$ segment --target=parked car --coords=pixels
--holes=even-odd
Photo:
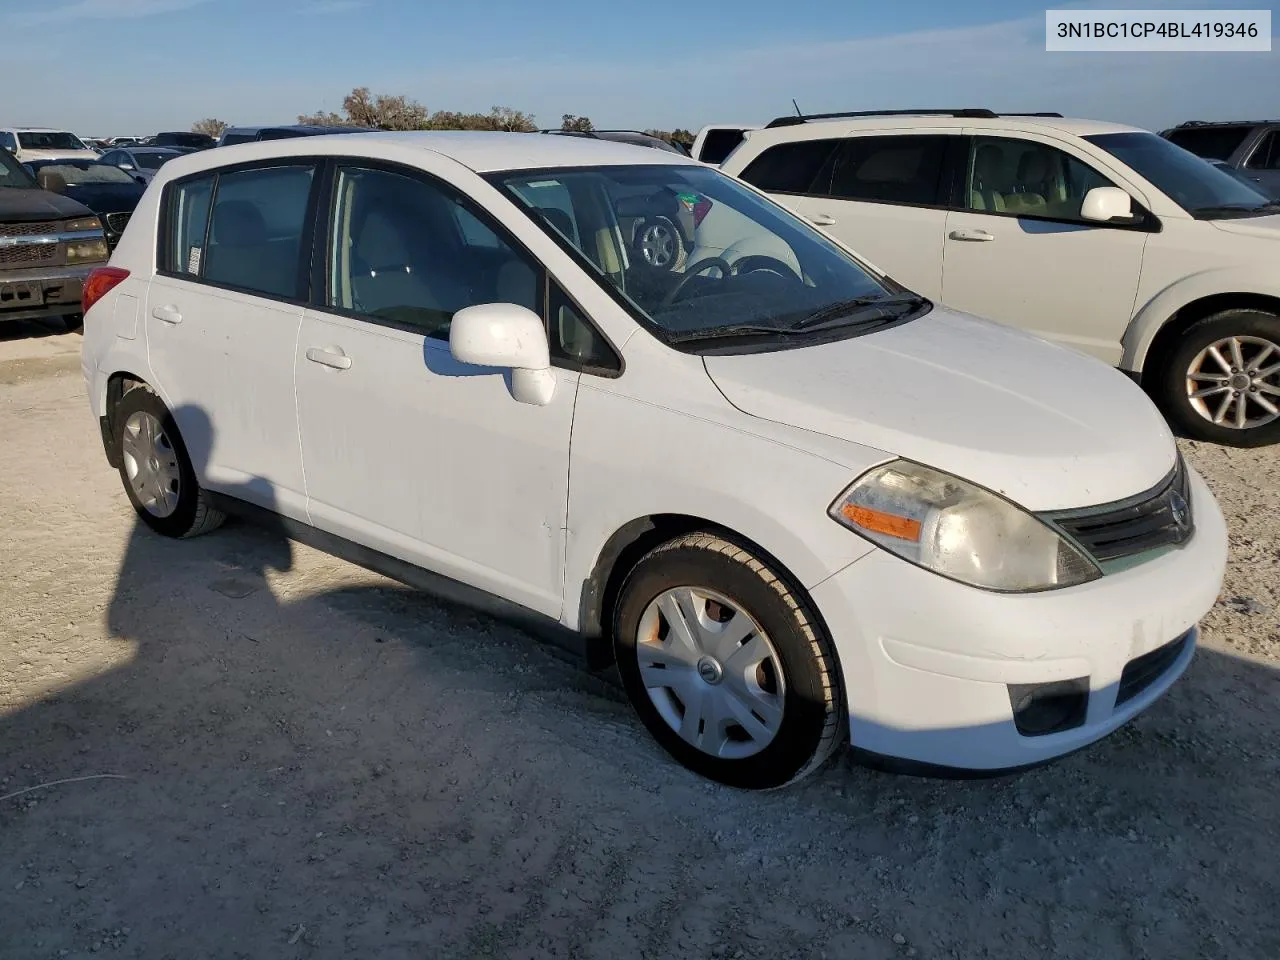
[[[325,135],[375,132],[373,128],[353,126],[338,126],[304,125],[291,125],[250,127],[230,127],[225,129],[218,141],[217,146],[227,146],[243,143]]]
[[[1264,186],[1252,177],[1232,166],[1226,161],[1212,159],[1207,161],[1217,169],[1221,170],[1239,182],[1255,191],[1266,201],[1278,199],[1275,195],[1267,193]]]
[[[1180,429],[1198,439],[1246,447],[1280,441],[1280,276],[1273,267],[1280,250],[1280,210],[1237,180],[1152,133],[1123,125],[1042,115],[997,115],[987,109],[780,118],[748,138],[722,169],[767,192],[862,253],[905,285],[950,306],[1019,327],[1093,355],[1137,377]]]
[[[77,201],[96,214],[101,221],[108,247],[114,251],[146,187],[119,168],[101,161],[67,160],[48,160],[30,163],[25,165],[43,189],[58,193]]]
[[[136,181],[145,184],[149,182],[164,163],[192,151],[187,149],[160,147],[128,147],[109,151],[102,156],[101,162],[118,167]]]
[[[72,330],[80,327],[82,285],[92,266],[106,262],[109,253],[101,222],[87,207],[71,198],[42,189],[30,173],[7,150],[0,150],[0,321],[60,317]]]
[[[1165,138],[1202,158],[1221,161],[1240,171],[1257,184],[1270,198],[1280,198],[1280,121],[1258,122],[1227,122],[1215,123],[1190,121],[1160,133]]]
[[[147,192],[112,261],[88,282],[83,367],[108,458],[143,524],[178,538],[212,530],[227,509],[282,517],[285,528],[412,581],[423,568],[534,622],[580,632],[596,664],[615,656],[628,695],[647,727],[674,757],[704,775],[746,788],[776,787],[811,772],[849,736],[860,750],[921,763],[989,771],[1046,761],[1114,731],[1166,691],[1194,656],[1198,619],[1216,603],[1227,555],[1224,519],[1203,480],[1183,462],[1161,416],[1131,380],[1068,349],[941,307],[905,289],[794,215],[717,170],[667,152],[579,138],[490,133],[382,134],[194,153],[165,165]],[[626,256],[613,198],[647,192],[657,210],[692,192],[737,215],[742,234],[721,254],[691,260],[682,271],[657,271]]]
[[[601,130],[583,131],[556,129],[546,129],[538,132],[545,134],[568,136],[609,141],[649,147],[689,157],[689,151],[679,143],[638,131],[622,130]]]
[[[759,125],[714,124],[703,127],[698,133],[690,152],[693,158],[711,165],[720,165],[743,141],[749,132],[758,129]]]
[[[188,150],[200,150],[213,148],[218,145],[217,139],[206,134],[191,132],[162,132],[148,138],[148,146],[178,148]]]
[[[99,156],[96,152],[72,133],[49,128],[0,127],[0,150],[5,150],[14,155],[20,163],[45,159],[81,158],[90,159]]]

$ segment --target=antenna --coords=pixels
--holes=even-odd
[[[792,98],[793,107],[795,108],[796,114],[798,117],[803,115],[797,103],[795,98]]]

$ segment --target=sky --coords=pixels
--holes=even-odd
[[[1158,129],[1186,119],[1280,118],[1280,43],[1272,53],[1049,53],[1044,50],[1044,4],[1007,0],[743,0],[713,4],[682,0],[29,0],[0,0],[5,80],[0,83],[0,124],[67,127],[84,136],[144,135],[214,117],[236,124],[289,123],[300,113],[338,109],[353,86],[413,97],[431,110],[486,111],[495,104],[532,112],[541,125],[557,126],[563,113],[589,116],[598,127],[693,129],[712,122],[761,123],[790,111],[793,96],[804,111],[979,106],[1008,111],[1047,110]],[[1242,8],[1261,4],[1228,0],[1169,3],[1113,0],[1101,3],[1052,3],[1052,7]],[[22,85],[24,70],[40,79]]]

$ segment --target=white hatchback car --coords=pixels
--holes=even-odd
[[[1216,600],[1227,554],[1223,518],[1205,483],[1182,462],[1167,426],[1139,389],[1117,371],[1028,335],[940,308],[896,285],[784,208],[712,168],[660,151],[569,137],[441,133],[348,135],[245,145],[179,157],[159,170],[112,259],[87,282],[83,368],[108,455],[143,523],[178,538],[211,530],[225,511],[258,507],[358,550],[363,562],[420,566],[584,635],[589,650],[615,656],[629,696],[647,727],[671,754],[699,773],[741,787],[772,788],[811,772],[848,737],[859,751],[936,767],[995,770],[1036,764],[1093,742],[1152,704],[1193,657],[1198,620]],[[725,207],[741,234],[721,255],[673,271],[632,256],[621,223],[646,215],[676,217],[684,203]]]
[[[974,109],[928,113],[896,111],[779,118],[747,138],[721,167],[778,199],[912,289],[949,306],[1037,333],[1133,373],[1178,427],[1197,439],[1247,447],[1280,440],[1280,203],[1155,134],[1129,126],[1048,115],[1005,115]]]

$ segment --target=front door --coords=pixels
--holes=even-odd
[[[167,244],[149,289],[145,323],[153,383],[174,416],[203,485],[293,517],[305,517],[305,498],[294,395],[293,360],[305,293],[301,251],[311,247],[307,211],[315,173],[313,165],[297,163],[211,174],[177,181],[167,188],[165,206]]]
[[[942,298],[948,306],[1029,331],[1117,365],[1122,357],[1121,339],[1132,316],[1147,234],[1140,222],[1112,225],[1084,221],[1080,216],[1081,203],[1090,188],[1115,185],[1081,159],[1049,143],[1033,139],[977,136],[971,138],[962,207],[947,216]]]
[[[497,226],[444,182],[414,171],[351,162],[337,167],[328,230],[324,306],[305,312],[295,358],[301,440],[311,522],[321,528],[558,618],[561,606],[570,434],[579,373],[559,368],[552,401],[543,407],[514,400],[505,371],[464,365],[453,359],[448,344],[449,320],[458,309],[479,303],[513,302],[542,313],[545,285],[544,271]]]

